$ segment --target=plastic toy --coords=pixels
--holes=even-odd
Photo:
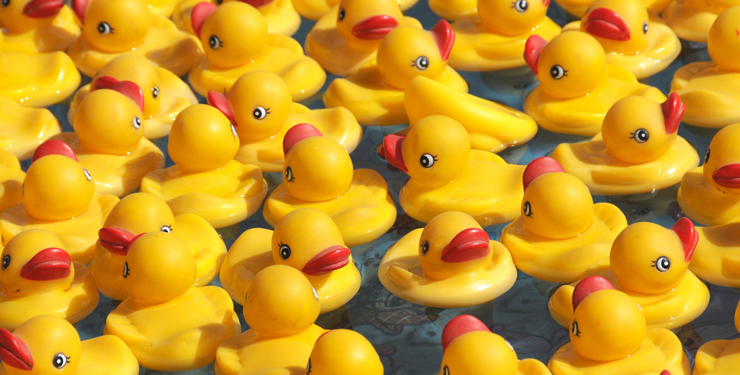
[[[173,122],[178,113],[187,107],[198,103],[197,99],[186,83],[168,70],[156,66],[144,57],[139,55],[122,55],[113,59],[104,66],[93,79],[93,83],[84,86],[77,91],[71,104],[68,114],[69,123],[74,124],[74,117],[78,107],[91,91],[91,90],[105,86],[114,81],[110,80],[101,82],[99,78],[105,76],[112,77],[119,81],[131,81],[140,87],[144,95],[144,105],[142,123],[145,139],[155,139],[163,137],[169,134]]]
[[[0,149],[0,213],[6,209],[20,204],[22,200],[22,186],[25,174],[21,169],[19,161],[10,153]],[[0,111],[3,110],[0,106]],[[0,112],[0,116],[3,114]]]
[[[117,306],[107,317],[104,333],[116,336],[123,340],[133,353],[141,365],[150,369],[164,371],[182,371],[204,367],[215,360],[217,347],[222,341],[239,333],[241,328],[230,297],[223,289],[215,286],[193,287],[196,275],[196,263],[187,245],[174,234],[158,231],[134,237],[129,245],[115,251],[126,256],[122,270],[124,288],[131,295]]]
[[[421,120],[411,127],[408,136],[389,135],[384,138],[384,157],[395,167],[409,174],[410,178],[403,186],[399,195],[400,204],[408,215],[419,221],[428,222],[438,214],[448,211],[461,211],[471,216],[482,226],[486,226],[504,223],[512,220],[519,215],[519,204],[523,195],[522,180],[523,166],[509,165],[499,156],[490,152],[475,150],[471,150],[470,139],[464,127],[454,120],[443,116],[430,116]]]
[[[234,127],[225,116],[215,108],[205,105],[194,105],[183,110],[176,118],[169,137],[168,154],[176,165],[163,169],[155,170],[146,175],[142,181],[140,191],[151,193],[165,200],[172,210],[173,214],[194,213],[205,219],[216,228],[226,227],[240,222],[253,214],[259,207],[267,192],[267,185],[259,168],[253,165],[240,163],[232,159],[237,153],[239,145],[239,138]]]
[[[729,375],[735,373],[740,362],[740,351],[738,348],[740,342],[739,338],[734,340],[715,340],[704,343],[699,349],[696,354],[693,375],[715,374],[713,375]],[[734,319],[736,329],[740,330],[740,308],[736,308]]]
[[[579,18],[582,18],[590,7],[595,3],[595,0],[556,0],[557,3],[569,13]],[[660,14],[671,1],[672,0],[642,0],[642,2],[649,11],[655,14]]]
[[[0,357],[3,363],[0,367],[0,374],[22,374],[43,375],[68,374],[91,375],[109,374],[134,375],[139,374],[139,364],[127,346],[115,336],[104,336],[82,341],[74,327],[63,319],[48,315],[42,315],[29,320],[16,329],[13,334],[4,329],[0,329]]]
[[[232,1],[240,1],[251,5],[257,9],[263,16],[268,27],[269,33],[291,36],[300,28],[301,20],[299,13],[295,9],[291,0],[216,0],[212,2],[218,5]],[[172,18],[178,29],[194,34],[191,18],[192,11],[195,6],[204,2],[211,3],[211,0],[180,0],[175,7]]]
[[[293,103],[288,85],[277,74],[267,71],[250,71],[241,76],[225,95],[214,91],[208,93],[209,104],[220,110],[235,126],[240,142],[240,147],[235,159],[240,162],[257,165],[264,172],[281,172],[285,159],[282,146],[286,132],[297,124],[310,123],[319,129],[325,136],[338,142],[350,153],[356,148],[362,137],[362,130],[353,115],[346,108],[311,110],[298,103]]]
[[[194,30],[205,49],[205,55],[189,74],[189,82],[195,91],[204,96],[211,90],[221,93],[228,91],[237,79],[246,72],[257,70],[267,70],[277,74],[287,82],[294,101],[304,100],[319,91],[326,80],[326,74],[319,64],[311,58],[305,56],[299,43],[287,36],[268,33],[268,27],[261,13],[251,6],[234,0],[218,7],[209,3],[199,3],[193,10],[191,22]]]
[[[368,62],[357,73],[346,78],[333,80],[324,96],[324,103],[327,108],[342,106],[350,110],[362,125],[395,125],[409,122],[404,106],[404,91],[412,79],[419,76],[424,76],[460,92],[467,92],[468,86],[464,79],[446,63],[455,40],[455,34],[446,21],[442,20],[429,32],[415,26],[399,26],[387,34],[378,46],[377,63]]]
[[[631,297],[641,308],[646,320],[648,328],[663,328],[674,329],[689,323],[703,313],[709,302],[709,289],[688,269],[699,235],[688,218],[682,218],[670,230],[649,222],[640,222],[631,225],[619,234],[612,246],[609,260],[604,259],[594,264],[585,274],[590,275],[599,275],[607,279],[619,290]],[[570,323],[573,316],[573,310],[571,302],[575,285],[564,285],[558,289],[549,301],[549,309],[554,319],[560,324],[567,327]]]
[[[161,16],[150,13],[148,4],[143,0],[73,0],[72,7],[83,26],[81,35],[72,43],[67,52],[83,74],[92,77],[107,63],[119,55],[137,54],[145,57],[156,65],[168,70],[178,76],[184,75],[191,67],[195,65],[204,53],[196,38],[178,30],[171,21]]]
[[[589,188],[592,194],[615,195],[624,195],[651,192],[677,184],[685,173],[699,165],[699,157],[695,149],[683,138],[677,135],[684,107],[677,95],[673,94],[661,104],[644,97],[627,97],[617,102],[607,113],[604,119],[602,131],[603,138],[598,136],[589,141],[571,144],[559,144],[551,155],[564,167],[565,171],[581,179]]]
[[[307,55],[313,58],[330,73],[343,76],[356,74],[361,66],[374,59],[381,41],[390,31],[399,26],[406,25],[421,28],[421,24],[416,19],[404,16],[396,0],[380,0],[369,2],[361,0],[343,0],[327,14],[321,17],[308,34],[306,38],[305,49]]]
[[[166,18],[171,18],[172,14],[175,7],[181,0],[145,0],[148,5],[150,13]]]
[[[319,298],[311,284],[301,272],[291,266],[283,265],[273,265],[262,270],[254,278],[249,288],[244,306],[244,317],[250,329],[242,334],[224,341],[218,348],[215,369],[217,375],[288,373],[306,368],[314,343],[325,331],[320,327],[313,324],[319,315],[320,309]]]
[[[378,270],[378,276],[382,284],[393,294],[408,301],[426,306],[445,308],[476,306],[495,299],[510,289],[516,281],[517,272],[508,250],[499,242],[490,240],[488,235],[470,215],[456,211],[449,211],[436,216],[423,228],[415,229],[392,246],[384,256]]]
[[[375,240],[391,228],[396,218],[396,209],[384,179],[378,172],[370,169],[353,170],[352,161],[344,148],[337,142],[322,135],[317,129],[307,123],[292,127],[286,134],[282,145],[285,151],[285,164],[283,168],[283,182],[268,197],[263,208],[264,218],[273,227],[288,213],[299,208],[308,207],[320,210],[331,216],[338,228],[347,246],[355,246]]]
[[[330,12],[339,4],[341,0],[293,0],[293,5],[300,14],[302,16],[309,19],[316,20],[320,19],[321,17]],[[402,11],[404,11],[416,4],[419,0],[397,0],[398,3]]]
[[[662,15],[663,20],[674,30],[679,37],[686,40],[695,42],[706,43],[710,30],[719,14],[731,7],[740,5],[740,1],[736,0],[683,0],[679,1],[671,1],[664,11]]]
[[[288,265],[302,272],[315,288],[321,303],[321,313],[332,311],[342,306],[352,298],[360,288],[361,280],[360,274],[352,259],[351,252],[345,245],[340,232],[330,216],[314,208],[300,208],[285,215],[277,224],[274,231],[258,228],[248,230],[242,234],[232,246],[221,268],[220,280],[223,287],[237,303],[243,304],[249,288],[256,274],[266,267],[276,264]]]
[[[456,34],[457,38],[450,54],[449,64],[456,69],[475,72],[508,69],[525,66],[526,64],[523,54],[525,50],[525,43],[530,36],[537,35],[548,41],[560,34],[562,28],[546,16],[550,0],[477,0],[477,14],[460,17],[451,25]]]
[[[2,252],[2,266],[0,272],[0,281],[3,293],[0,299],[0,327],[13,330],[29,319],[38,315],[51,314],[75,323],[89,315],[97,306],[99,299],[95,281],[84,264],[72,261],[61,240],[50,232],[37,229],[32,229],[20,233],[7,243]]]
[[[30,158],[37,147],[45,141],[61,132],[61,126],[52,113],[46,109],[29,108],[21,107],[9,98],[0,95],[0,127],[5,131],[0,137],[0,148],[22,160]]]
[[[14,0],[4,2],[0,8],[0,22],[4,36],[3,49],[7,51],[23,52],[29,54],[65,51],[80,32],[80,28],[75,21],[74,15],[70,8],[66,6],[62,0]]]
[[[311,353],[306,370],[306,375],[342,375],[346,374],[369,375],[384,375],[383,365],[376,351],[369,341],[359,333],[346,329],[337,329],[326,332],[316,342]]]
[[[104,228],[98,232],[99,239],[96,245],[95,259],[90,263],[90,271],[95,278],[99,291],[111,299],[122,300],[130,296],[124,287],[124,279],[121,271],[125,262],[125,255],[120,252],[138,234],[158,231],[171,233],[183,241],[188,247],[196,262],[196,276],[193,286],[205,286],[216,277],[226,253],[225,244],[210,224],[199,216],[191,213],[187,213],[175,216],[163,200],[149,193],[135,193],[126,196],[114,207],[105,222]]]
[[[0,230],[3,242],[7,244],[14,236],[28,229],[44,229],[56,235],[61,241],[73,261],[86,264],[93,259],[98,232],[112,208],[119,200],[116,196],[95,194],[92,176],[77,160],[76,156],[69,146],[59,140],[50,140],[43,144],[35,151],[33,161],[27,172],[22,188],[22,200],[21,204],[8,208],[0,214]]]
[[[614,103],[627,96],[641,96],[661,102],[667,98],[656,88],[639,83],[633,74],[624,69],[607,63],[604,50],[597,40],[588,34],[578,31],[567,31],[554,38],[550,43],[535,35],[528,39],[524,58],[541,83],[525,99],[524,112],[533,118],[543,128],[554,132],[588,136],[592,136],[599,132],[605,115]]]
[[[429,6],[431,10],[441,17],[453,21],[464,16],[477,14],[478,10],[478,0],[429,0]]]
[[[588,374],[613,375],[633,375],[651,373],[657,374],[667,369],[672,375],[690,375],[690,365],[681,343],[674,333],[664,328],[647,329],[644,316],[638,304],[626,294],[617,290],[603,277],[593,276],[579,282],[574,291],[572,302],[575,311],[570,326],[570,338],[571,342],[559,348],[549,362],[548,366],[554,375]]]
[[[588,188],[576,177],[564,172],[562,168],[553,158],[541,157],[529,163],[524,174],[524,195],[521,205],[522,215],[509,224],[502,232],[500,240],[509,250],[518,269],[533,277],[550,282],[561,283],[572,282],[583,278],[587,269],[595,262],[604,258],[608,258],[613,241],[622,230],[627,227],[627,220],[619,208],[609,203],[594,203]]]

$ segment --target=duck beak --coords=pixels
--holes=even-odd
[[[33,18],[44,18],[56,16],[61,10],[64,5],[64,0],[33,0],[26,4],[23,10],[23,14],[28,17]]]
[[[21,339],[14,335],[6,329],[0,327],[0,359],[5,364],[20,370],[27,371],[31,371],[33,368],[33,358],[27,346]]]
[[[256,8],[258,8],[269,4],[273,2],[275,0],[240,0]]]
[[[685,217],[683,217],[677,221],[671,229],[677,234],[682,243],[685,255],[685,261],[689,262],[698,243],[699,237],[691,220]]]
[[[622,18],[613,10],[606,8],[598,8],[593,10],[583,22],[583,26],[586,31],[594,36],[606,39],[618,41],[626,41],[631,39],[630,30]]]
[[[727,188],[740,188],[740,164],[738,163],[731,164],[725,165],[714,171],[712,177],[715,183],[720,186]]]
[[[543,3],[545,7],[548,7],[551,1],[552,0],[543,0]]]
[[[444,62],[448,60],[453,46],[456,38],[456,34],[452,29],[449,23],[445,20],[441,20],[432,28],[431,32],[437,44],[441,57]]]
[[[86,8],[88,4],[89,0],[71,0],[70,4],[73,11],[77,17],[81,24],[84,24],[84,16]]]
[[[98,233],[99,237],[99,243],[111,253],[125,256],[133,242],[144,234],[136,235],[124,229],[116,228],[101,228]]]
[[[383,146],[384,152],[382,156],[392,165],[396,167],[404,172],[408,173],[408,170],[403,159],[402,152],[402,146],[403,142],[406,138],[406,136],[391,134],[385,137],[383,142]]]
[[[680,99],[679,94],[675,93],[670,94],[666,101],[661,104],[662,111],[664,118],[666,133],[671,134],[677,132],[682,117],[685,111],[685,106]]]
[[[577,308],[581,301],[591,294],[597,291],[602,290],[615,289],[613,285],[608,280],[601,276],[596,275],[585,278],[578,282],[573,291],[572,300],[573,311]]]
[[[666,370],[663,370],[660,375],[671,375],[670,371]]]
[[[490,239],[487,233],[481,229],[477,228],[470,228],[464,230],[457,234],[443,250],[441,256],[442,261],[449,263],[458,263],[478,259],[487,256],[490,252]]]
[[[22,268],[20,274],[24,279],[36,281],[45,281],[61,279],[68,277],[71,273],[72,260],[67,251],[57,248],[47,248],[38,253],[27,262]]]
[[[313,276],[319,276],[344,267],[349,264],[349,258],[352,252],[348,248],[341,246],[332,246],[318,254],[305,265],[302,271],[305,274]]]
[[[44,156],[51,155],[59,155],[66,156],[78,162],[76,155],[69,145],[60,140],[52,139],[43,143],[35,150],[32,158],[32,162],[34,162],[40,158]]]
[[[218,8],[216,5],[210,2],[201,2],[196,5],[193,9],[191,13],[191,25],[196,36],[200,39],[200,32],[203,25],[207,17]],[[82,1],[90,1],[88,0],[79,0]]]
[[[219,110],[221,112],[229,119],[231,123],[237,126],[233,112],[229,102],[225,95],[214,91],[209,91],[207,95],[207,100],[208,104]]]
[[[351,32],[356,38],[363,40],[378,40],[383,39],[383,37],[395,28],[399,26],[398,21],[392,17],[387,15],[377,15],[364,20],[354,26]]]
[[[525,44],[524,59],[527,64],[536,76],[538,73],[538,60],[541,53],[543,49],[548,42],[540,36],[535,34],[528,38]]]

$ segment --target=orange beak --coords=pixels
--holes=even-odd
[[[0,359],[5,364],[24,371],[31,371],[33,368],[33,358],[26,344],[19,338],[15,336],[6,329],[0,327]]]
[[[395,28],[399,26],[398,21],[392,17],[387,15],[377,15],[364,20],[354,26],[352,30],[352,35],[361,40],[380,40],[391,31]]]
[[[349,264],[349,258],[352,252],[348,248],[340,246],[334,246],[324,250],[309,261],[302,270],[302,273],[313,276],[320,276],[335,270],[341,269]]]
[[[44,18],[56,16],[61,10],[64,5],[64,0],[33,0],[26,4],[23,10],[23,14],[28,17],[33,18]]]
[[[583,22],[583,26],[586,31],[594,36],[606,39],[618,41],[626,41],[630,39],[630,31],[624,20],[617,13],[610,9],[606,8],[597,8],[589,13],[587,17]]]
[[[69,276],[71,272],[72,261],[70,256],[65,250],[57,248],[48,248],[39,252],[26,263],[22,268],[20,274],[22,278],[35,281],[45,281],[61,279]]]
[[[384,151],[382,157],[384,157],[390,164],[407,173],[408,171],[403,158],[402,153],[402,146],[403,142],[406,138],[406,136],[391,134],[385,137],[383,143],[383,149]]]
[[[441,260],[448,263],[459,263],[486,257],[490,252],[490,240],[488,234],[480,228],[470,228],[464,230],[457,234],[443,250],[441,256]]]

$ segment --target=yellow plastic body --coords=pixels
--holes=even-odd
[[[0,9],[0,22],[3,26],[2,33],[3,33],[2,50],[27,53],[32,54],[54,52],[64,52],[67,48],[80,33],[80,28],[76,23],[74,14],[68,6],[64,5],[56,16],[42,18],[32,18],[23,14],[24,7],[31,1],[13,1]]]
[[[740,363],[740,355],[738,355],[740,348],[740,340],[713,340],[702,345],[697,352],[695,359],[695,365],[693,371],[694,375],[712,374],[721,375],[726,375],[733,374]],[[740,310],[736,309],[734,321],[736,328],[740,326]]]
[[[492,332],[478,331],[471,331],[463,334],[451,341],[445,350],[439,375],[454,374],[468,375],[479,374],[484,374],[493,368],[497,374],[506,375],[551,375],[550,370],[540,361],[533,359],[527,359],[519,360],[516,353],[508,342],[502,337]]]
[[[712,284],[736,288],[740,286],[740,240],[740,223],[735,222],[711,227],[697,227],[696,229],[699,234],[699,241],[694,253],[690,268],[692,272],[702,279]]]
[[[30,158],[37,147],[42,143],[61,132],[61,126],[52,113],[48,109],[25,108],[20,106],[15,102],[9,98],[0,95],[0,128],[4,129],[0,137],[0,148],[2,148],[16,157],[22,160]]]
[[[316,342],[310,356],[306,371],[307,374],[340,375],[351,373],[359,375],[384,375],[383,365],[377,353],[371,343],[364,337],[355,331],[344,329],[336,329],[328,332]]]
[[[161,16],[169,19],[172,15],[174,7],[179,3],[179,0],[146,0],[149,7],[149,11],[153,14]]]
[[[22,200],[22,186],[25,174],[21,169],[19,161],[10,153],[6,151],[0,151],[0,212],[6,209],[20,204]]]
[[[9,51],[0,53],[0,95],[8,98],[25,107],[44,107],[60,102],[72,94],[79,85],[81,77],[69,56],[63,52],[54,52],[42,54],[30,54]],[[0,48],[4,49],[2,45],[2,38],[0,38]]]
[[[571,14],[579,18],[583,17],[587,10],[596,0],[556,0],[557,3],[564,9]],[[652,12],[659,15],[672,0],[642,0],[642,3]]]
[[[679,0],[670,2],[663,12],[662,17],[666,22],[676,33],[681,38],[686,40],[695,42],[706,43],[710,29],[720,13],[729,8],[740,4],[739,0]]]
[[[478,10],[477,4],[478,0],[429,0],[429,6],[431,10],[441,17],[453,21],[463,16],[477,14]]]
[[[323,16],[331,11],[333,7],[340,3],[340,0],[294,0],[293,4],[300,15],[306,18],[314,20],[318,20]],[[404,11],[416,4],[420,0],[398,0],[398,3],[402,11]]]
[[[300,26],[301,21],[300,16],[295,9],[291,0],[275,0],[270,3],[257,8],[265,19],[270,33],[290,36],[294,34]],[[192,9],[198,4],[202,2],[212,2],[209,0],[181,0],[175,5],[172,17],[173,21],[179,29],[190,34],[194,34],[191,18]],[[222,2],[234,1],[236,0],[226,0]]]

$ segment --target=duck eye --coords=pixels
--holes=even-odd
[[[339,10],[338,15],[338,21],[342,21],[345,17],[346,16],[346,12],[344,8],[343,8]]]
[[[426,255],[428,253],[429,249],[430,246],[428,241],[424,241],[423,243],[422,241],[421,247],[422,255]]]
[[[311,359],[309,358],[306,369],[306,375],[309,375],[311,373],[312,367],[311,363]]]
[[[646,35],[647,34],[649,26],[648,27],[648,23],[646,20],[643,24],[643,31]]]
[[[137,116],[135,116],[132,122],[133,127],[138,130],[139,129],[141,128],[141,119]]]
[[[155,85],[152,89],[152,94],[155,99],[158,97],[159,93],[159,88],[156,86]]]
[[[171,233],[172,229],[171,225],[165,225],[161,227],[160,231],[162,232]]]
[[[448,366],[444,366],[443,371],[443,375],[450,375],[450,371]]]
[[[294,182],[294,178],[293,173],[291,167],[287,167],[285,171],[285,181],[290,182]]]
[[[10,4],[10,0],[2,0],[2,4],[5,8],[6,7]]]
[[[708,149],[704,159],[704,164],[705,164],[709,161],[710,155],[710,151],[712,151]]]
[[[671,264],[670,259],[665,256],[661,256],[656,261],[655,260],[653,265],[657,270],[661,272],[665,272],[669,270]]]
[[[266,109],[262,107],[258,107],[254,109],[253,114],[254,118],[258,120],[262,120],[263,119],[270,113],[269,109],[270,108]]]
[[[126,277],[130,275],[130,270],[127,262],[124,263],[123,272],[123,278],[128,278]]]
[[[428,58],[424,56],[420,56],[414,60],[412,66],[422,71],[427,69],[428,68],[430,63]]]
[[[223,43],[217,36],[213,35],[209,38],[209,45],[211,49],[216,50],[223,46]]]
[[[631,137],[629,137],[633,139],[638,143],[644,143],[648,141],[649,137],[649,132],[645,129],[640,128],[633,133],[631,133]]]
[[[2,270],[3,270],[7,269],[10,264],[11,260],[11,258],[9,254],[7,254],[2,257]]]
[[[568,71],[563,69],[563,67],[559,65],[555,65],[550,69],[550,73],[553,79],[558,80],[562,79],[563,77],[567,76]]]
[[[523,212],[526,217],[530,217],[530,219],[533,215],[531,205],[529,201],[526,201],[523,206]]]
[[[216,5],[221,5],[223,2],[223,0],[216,0]]]
[[[426,153],[420,157],[420,163],[422,167],[427,168],[431,168],[437,160],[436,158],[437,157],[430,154]]]
[[[291,250],[289,246],[285,244],[281,243],[279,245],[279,254],[282,259],[287,260],[291,255]]]
[[[112,27],[106,22],[100,22],[97,27],[97,31],[102,35],[106,35],[112,33],[113,31]]]
[[[69,360],[69,357],[68,357],[62,353],[59,353],[54,356],[53,361],[53,366],[58,369],[60,369],[64,368],[67,364]]]
[[[579,330],[578,323],[575,321],[573,321],[571,329],[572,334],[577,337],[580,337],[580,333],[581,333]]]
[[[528,8],[529,4],[527,0],[518,0],[513,3],[512,7],[521,13],[525,12]]]
[[[83,167],[83,171],[85,176],[88,181],[92,181],[92,177],[90,173],[89,173],[86,168],[85,170]]]

